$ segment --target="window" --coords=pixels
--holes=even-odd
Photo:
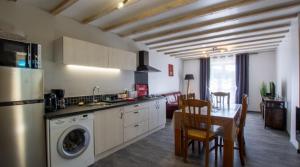
[[[210,63],[210,89],[209,87],[210,92],[230,92],[230,102],[233,103],[235,102],[235,93],[236,89],[235,76],[235,57],[233,56],[224,56],[220,57],[215,57],[211,58]]]

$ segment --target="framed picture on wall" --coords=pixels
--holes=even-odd
[[[168,72],[169,76],[174,76],[174,66],[172,64],[168,64]]]

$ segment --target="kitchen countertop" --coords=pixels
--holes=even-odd
[[[112,108],[120,107],[130,105],[146,102],[161,99],[166,97],[163,96],[157,96],[159,97],[147,98],[137,99],[133,101],[128,101],[115,103],[111,103],[111,105],[101,106],[94,105],[94,106],[83,105],[83,106],[74,105],[66,107],[65,109],[61,109],[55,112],[46,113],[44,116],[46,119],[51,119],[69,116],[80,114],[89,113],[96,111],[104,110]]]

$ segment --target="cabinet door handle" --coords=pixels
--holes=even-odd
[[[139,107],[141,105],[136,104],[138,105],[133,106],[135,107]]]
[[[123,118],[124,113],[122,111],[120,118],[120,119],[124,119]]]
[[[140,111],[135,111],[134,114],[138,114],[139,112]]]
[[[138,124],[133,127],[138,127],[139,125]]]

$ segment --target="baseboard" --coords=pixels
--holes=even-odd
[[[96,155],[95,156],[95,162],[97,162],[97,161],[106,157],[130,145],[144,138],[149,135],[162,129],[165,128],[165,125],[162,125],[152,130],[145,133],[144,134],[133,139],[120,145],[115,147],[100,154]]]
[[[300,148],[299,147],[299,143],[294,139],[290,139],[290,143],[292,143],[292,144],[295,148],[299,150]]]
[[[260,111],[248,110],[247,112],[260,113],[262,112]]]

